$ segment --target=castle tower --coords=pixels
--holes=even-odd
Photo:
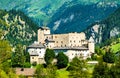
[[[94,47],[95,49],[94,40],[91,36],[88,43],[89,52],[90,51],[92,53],[94,53]]]
[[[50,34],[50,29],[47,27],[40,27],[38,30],[38,42],[42,43],[43,45],[45,42],[45,35]]]

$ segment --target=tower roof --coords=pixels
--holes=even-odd
[[[50,30],[50,28],[45,26],[41,27],[39,27],[39,29],[44,30]]]
[[[34,42],[34,43],[28,46],[28,48],[44,48],[44,45],[40,43],[36,42]]]
[[[89,40],[89,42],[94,42],[94,41],[93,37],[90,37]]]
[[[65,47],[55,47],[52,49],[57,50],[59,49],[60,50],[68,49],[66,50],[87,50],[89,49],[83,46],[75,47],[67,46]]]

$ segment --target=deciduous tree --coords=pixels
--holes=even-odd
[[[117,59],[114,65],[112,65],[112,67],[111,66],[110,73],[112,73],[110,74],[112,78],[120,78],[120,54],[119,53],[118,60]],[[120,53],[120,52],[119,52]]]
[[[12,66],[15,67],[23,67],[25,60],[24,51],[22,45],[18,44],[16,47],[15,52],[13,54],[11,60],[12,58]]]
[[[11,55],[11,51],[12,49],[8,41],[4,40],[0,40],[0,63],[2,63],[8,60],[9,58],[10,60]]]
[[[37,65],[37,68],[35,74],[36,72],[36,78],[56,78],[56,67],[53,65],[48,65],[47,68],[44,68],[43,65],[39,65],[41,64]]]
[[[103,55],[103,61],[109,63],[114,63],[115,61],[115,54],[110,51],[109,51],[104,54],[106,55]]]
[[[70,71],[70,73],[69,77],[72,78],[89,78],[89,73],[88,73],[86,64],[85,60],[81,60],[76,57],[74,58],[73,59],[71,63],[70,64],[70,68],[69,66],[68,71]]]
[[[108,64],[102,61],[98,61],[100,62],[95,66],[93,73],[93,77],[91,78],[110,78],[109,69],[108,65],[106,65]]]

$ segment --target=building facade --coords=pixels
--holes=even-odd
[[[94,42],[92,38],[91,38],[88,40],[86,40],[85,32],[84,34],[83,32],[79,33],[76,32],[74,33],[58,34],[52,34],[50,33],[50,29],[47,27],[40,27],[38,30],[38,43],[42,45],[44,45],[44,49],[42,52],[42,49],[36,50],[38,51],[37,54],[38,52],[38,57],[35,58],[39,58],[39,57],[44,59],[45,50],[46,48],[53,49],[57,55],[60,52],[64,52],[64,55],[65,53],[68,57],[70,62],[74,57],[83,57],[83,59],[90,58],[92,53],[94,53]],[[30,50],[27,52],[31,52],[31,50],[34,54],[35,50],[34,52],[35,47],[34,49],[29,47]],[[39,52],[40,51],[44,54],[39,54]],[[31,57],[32,59],[32,56]]]
[[[31,64],[35,63],[40,64],[45,63],[44,59],[45,51],[46,51],[45,46],[40,43],[36,42],[33,43],[33,44],[27,47],[27,51],[29,52],[30,56],[30,62]]]

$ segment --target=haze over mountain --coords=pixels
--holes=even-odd
[[[108,16],[112,13],[118,8],[120,4],[120,0],[46,0],[16,0],[1,0],[0,3],[0,7],[1,9],[12,10],[10,9],[20,10],[22,11],[36,22],[40,26],[41,26],[45,25],[50,27],[52,31],[52,33],[58,33],[75,32],[80,32],[84,30],[91,24],[97,21],[100,21]]]

